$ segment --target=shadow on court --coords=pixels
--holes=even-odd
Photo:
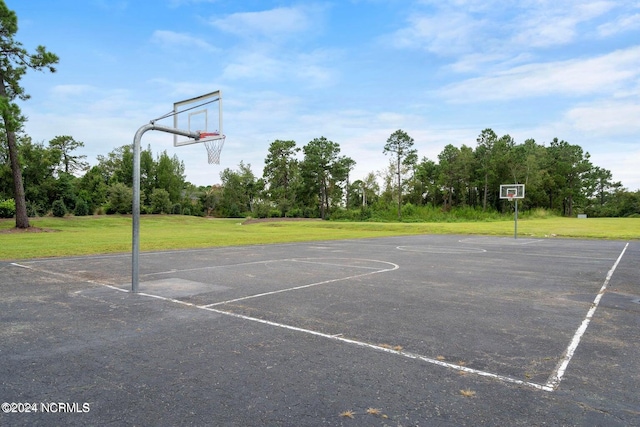
[[[640,426],[640,401],[636,393],[640,382],[640,317],[639,242],[521,239],[457,236],[415,236],[409,237],[224,248],[140,254],[140,293],[131,294],[131,254],[0,263],[0,379],[0,426],[67,425],[365,426],[458,426],[497,425]]]

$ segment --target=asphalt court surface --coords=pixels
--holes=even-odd
[[[0,413],[0,425],[98,424],[103,425],[566,425],[640,425],[640,401],[636,391],[640,382],[640,315],[639,242],[451,236],[414,236],[404,237],[141,253],[139,294],[130,294],[131,254],[22,261],[1,264],[2,321],[0,401],[7,402],[62,402],[89,403],[88,413]]]

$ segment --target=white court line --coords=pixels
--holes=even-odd
[[[560,255],[552,253],[529,253],[531,252],[516,253],[512,251],[499,251],[492,251],[492,253],[504,254],[508,254],[512,255],[515,254],[519,255],[523,255],[527,257],[533,256],[538,257],[560,259],[574,259],[585,260],[585,262],[598,261],[607,261],[611,259],[610,257],[593,257],[582,255]]]
[[[428,245],[413,245],[411,246],[397,246],[396,249],[401,251],[423,253],[448,254],[463,254],[486,253],[488,250],[481,248],[457,247],[430,246]]]
[[[28,269],[32,269],[31,267],[23,265],[16,263],[10,263],[10,265],[11,265],[22,268]]]
[[[414,353],[396,350],[352,339],[342,337],[343,334],[328,334],[316,331],[239,314],[213,308],[209,305],[203,306],[171,298],[141,292],[136,295],[149,297],[165,301],[179,304],[219,314],[233,317],[262,324],[298,332],[353,345],[391,354],[414,360],[419,360],[431,364],[459,371],[493,379],[502,382],[525,386],[536,389],[550,392],[555,390],[549,386],[515,379],[510,377],[466,367],[458,364],[449,363]]]
[[[199,267],[187,269],[174,269],[166,271],[161,272],[157,272],[144,274],[144,276],[150,276],[170,274],[186,272],[200,271],[203,270],[214,269],[231,268],[241,266],[260,264],[266,264],[278,262],[292,261],[294,259],[288,258],[284,259],[266,260],[257,261],[253,261],[241,263],[210,266],[203,267]]]
[[[397,268],[397,265],[389,262],[384,261],[374,260],[347,258],[334,258],[295,258],[290,260],[294,262],[304,263],[337,267],[343,267],[360,269],[379,270],[375,267],[370,267],[358,265],[352,265],[335,263],[325,262],[319,262],[319,260],[328,259],[346,259],[351,260],[370,261],[389,264],[395,265]],[[391,271],[391,270],[385,269],[384,271]]]
[[[622,258],[629,244],[627,243],[612,267],[609,271],[602,286],[585,318],[580,326],[577,330],[572,340],[566,350],[563,357],[545,385],[555,390],[558,387],[567,368],[579,344],[581,339],[585,332],[598,306],[601,299],[605,292],[613,274]]]
[[[525,386],[544,391],[552,392],[557,389],[576,350],[588,326],[611,279],[629,244],[627,243],[607,275],[603,284],[591,307],[581,325],[576,332],[563,357],[545,385],[524,381],[501,375],[469,368],[459,365],[449,363],[413,353],[395,350],[355,340],[342,337],[342,334],[330,335],[315,331],[225,311],[213,308],[213,306],[250,298],[274,294],[287,291],[305,288],[313,286],[395,270],[400,267],[396,264],[385,262],[394,266],[394,268],[375,271],[339,279],[335,279],[257,295],[201,306],[175,299],[146,293],[138,293],[138,295],[145,296],[238,318],[276,327],[308,334],[400,356],[411,359],[420,360],[432,364],[460,371],[494,379],[503,382]],[[94,284],[99,284],[121,292],[130,292],[111,285],[90,281],[85,281]],[[10,263],[17,267],[31,269],[33,268],[16,263]],[[56,273],[61,276],[68,276],[64,274]]]
[[[261,264],[267,264],[281,262],[293,262],[308,263],[324,265],[329,265],[341,267],[368,269],[375,269],[375,267],[355,266],[351,265],[339,264],[325,263],[310,261],[306,261],[312,258],[285,258],[283,259],[276,259],[255,261],[233,264],[218,265],[214,266],[199,267],[187,269],[173,269],[161,272],[145,273],[147,274],[142,275],[146,277],[150,276],[172,274],[177,273],[198,271],[212,269],[217,269],[230,268],[242,266]],[[383,261],[368,260],[364,261],[373,261],[387,263]],[[328,258],[331,259],[345,259],[343,258]],[[324,258],[316,258],[320,260]]]
[[[130,292],[126,289],[123,289],[118,287],[101,282],[99,282],[92,280],[80,279],[77,277],[69,274],[63,273],[44,270],[36,269],[30,266],[27,266],[16,263],[10,263],[10,265],[39,272],[62,277],[72,280],[80,280],[81,282],[93,284],[107,287],[118,291],[125,292]],[[83,292],[82,290],[74,292],[77,293]]]
[[[297,327],[248,316],[224,311],[212,308],[208,306],[195,306],[198,308],[213,312],[259,323],[308,334],[332,340],[359,346],[400,356],[407,358],[421,361],[455,370],[495,379],[499,381],[511,383],[530,387],[546,391],[554,391],[547,386],[524,381],[488,372],[478,370],[455,364],[449,363],[410,352],[400,351],[343,337],[339,334],[332,335]]]
[[[527,238],[515,239],[507,237],[501,237],[497,236],[495,237],[472,237],[458,240],[461,243],[471,243],[491,245],[500,245],[506,242],[510,245],[517,246],[526,245],[541,242],[547,239],[531,239]]]
[[[400,267],[398,265],[390,262],[375,260],[366,260],[358,259],[361,261],[369,261],[382,263],[391,265],[393,268],[384,269],[345,277],[318,282],[284,289],[252,295],[210,304],[202,306],[202,308],[208,308],[240,301],[262,297],[295,290],[303,289],[330,283],[357,278],[380,273],[396,270]],[[354,268],[364,268],[366,267],[356,267]],[[347,267],[349,266],[341,265]]]

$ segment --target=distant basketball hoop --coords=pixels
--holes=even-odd
[[[517,235],[518,213],[518,199],[524,199],[525,195],[525,184],[505,184],[500,186],[500,199],[505,199],[511,202],[515,202],[514,227],[514,238],[517,239]]]

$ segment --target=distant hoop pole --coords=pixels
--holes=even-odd
[[[144,133],[150,130],[157,130],[196,139],[200,138],[199,132],[194,132],[182,130],[156,124],[152,122],[139,128],[134,137],[133,146],[133,191],[132,214],[132,284],[131,293],[137,293],[139,284],[139,256],[140,240],[139,236],[140,230],[140,155],[141,139]]]
[[[517,239],[518,217],[518,199],[523,199],[525,196],[525,184],[504,184],[500,186],[500,199],[505,199],[511,202],[515,201],[514,228],[514,239]]]
[[[518,199],[515,199],[515,205],[514,224],[514,239],[517,239],[517,237],[518,231],[517,233],[518,227]]]

